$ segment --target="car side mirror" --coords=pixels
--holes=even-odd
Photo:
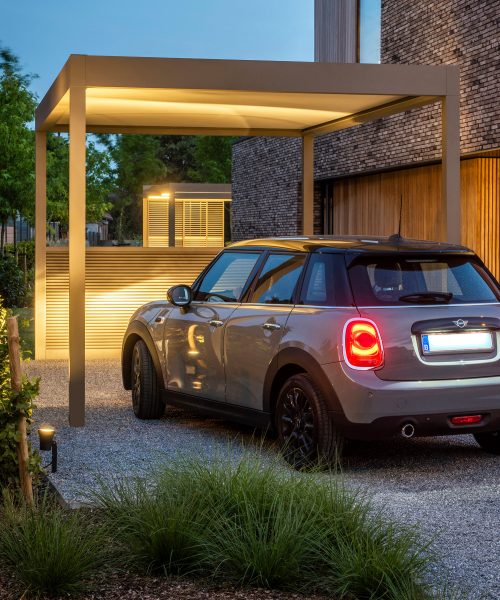
[[[167,294],[167,300],[175,306],[184,307],[188,306],[192,301],[192,290],[190,286],[186,285],[177,285],[168,289]]]

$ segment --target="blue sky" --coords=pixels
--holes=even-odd
[[[55,0],[0,0],[0,43],[8,47],[19,56],[26,70],[40,76],[31,86],[41,99],[70,53],[90,54],[280,60],[313,60],[313,0]]]

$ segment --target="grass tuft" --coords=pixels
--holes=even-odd
[[[252,586],[323,593],[339,599],[400,600],[424,600],[435,595],[422,583],[431,557],[414,530],[395,525],[378,516],[367,501],[344,486],[340,477],[291,472],[273,459],[244,457],[238,461],[224,458],[209,462],[197,458],[183,459],[167,466],[156,476],[149,487],[140,482],[103,487],[97,497],[104,516],[133,562],[142,564],[148,572],[159,571],[169,574],[195,574],[240,586]]]
[[[102,524],[98,525],[90,511],[64,511],[47,496],[42,496],[33,507],[16,503],[6,496],[0,514],[2,525],[0,529],[0,559],[11,568],[17,579],[25,586],[27,595],[56,594],[82,592],[88,588],[90,578],[105,565],[110,553],[109,539]]]

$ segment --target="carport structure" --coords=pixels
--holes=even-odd
[[[460,242],[459,145],[459,72],[455,66],[415,66],[152,58],[71,55],[36,110],[36,232],[35,315],[36,357],[44,357],[47,306],[46,283],[46,132],[68,132],[70,141],[69,193],[69,420],[71,425],[82,426],[85,422],[85,308],[86,270],[85,211],[86,133],[257,136],[286,136],[302,138],[302,222],[304,235],[313,234],[314,192],[314,137],[434,102],[442,103],[443,216],[449,242]]]

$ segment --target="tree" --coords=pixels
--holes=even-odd
[[[195,138],[194,163],[194,167],[188,170],[188,177],[194,182],[215,183],[229,183],[231,180],[231,161],[232,146],[234,139],[233,137],[199,136]]]
[[[212,136],[158,136],[160,147],[160,153],[159,157],[165,165],[167,181],[173,182],[227,183],[231,181],[231,151],[234,137]]]
[[[68,225],[69,213],[69,145],[67,137],[56,134],[48,134],[47,140],[47,221],[57,221],[64,227]],[[88,140],[86,151],[86,222],[97,222],[103,218],[104,214],[110,210],[112,206],[109,195],[113,187],[113,169],[109,152],[98,147],[93,140]]]
[[[165,180],[167,170],[159,157],[160,153],[160,145],[158,140],[155,136],[135,135],[121,135],[117,136],[98,136],[99,141],[107,147],[115,167],[114,172],[114,181],[113,204],[111,211],[113,216],[112,230],[116,238],[121,241],[142,230],[142,189],[143,185]]]
[[[33,119],[36,102],[35,96],[28,88],[33,77],[22,73],[18,58],[9,50],[5,48],[0,48],[0,221],[1,225],[0,242],[0,248],[3,255],[5,228],[9,217],[16,218],[18,213],[27,214],[32,210],[34,191],[34,138],[33,133],[28,126]]]
[[[158,158],[164,163],[166,171],[165,175],[168,182],[186,182],[191,180],[189,174],[196,166],[196,160],[195,156],[197,141],[197,137],[193,136],[170,136],[157,136],[159,147],[159,151]]]

